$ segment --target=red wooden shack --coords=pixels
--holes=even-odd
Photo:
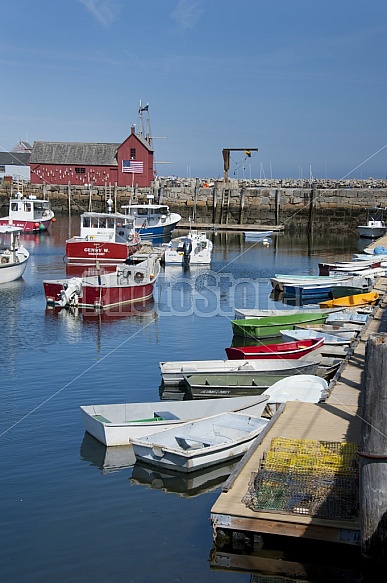
[[[38,141],[34,142],[29,163],[30,169],[31,183],[38,184],[44,183],[58,185],[80,185],[107,186],[116,184],[121,187],[127,186],[150,187],[154,176],[154,152],[151,146],[151,139],[135,133],[135,126],[132,126],[130,135],[121,144],[113,143],[46,142]]]

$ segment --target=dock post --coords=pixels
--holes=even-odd
[[[239,224],[243,224],[244,215],[245,197],[245,187],[246,186],[242,185],[241,190],[241,198],[240,209]]]
[[[160,178],[160,182],[158,190],[158,204],[162,204],[163,197],[164,191],[164,187],[165,185],[163,177],[161,180]]]
[[[361,550],[363,558],[379,562],[386,562],[387,558],[387,442],[386,438],[387,424],[387,333],[370,335],[366,345],[366,354],[362,393],[362,421],[359,454],[359,491]]]
[[[220,213],[219,224],[222,224],[223,218],[224,203],[225,199],[225,189],[223,186],[222,191],[221,204],[220,209]]]
[[[315,205],[316,193],[316,188],[317,187],[313,186],[310,192],[309,212],[308,225],[308,232],[312,232],[313,228],[314,218]]]
[[[279,225],[280,204],[280,200],[279,189],[275,189],[275,224],[278,225]]]
[[[218,188],[218,182],[215,182],[215,185],[213,189],[213,204],[212,217],[212,221],[215,226],[216,223],[216,214],[217,208]]]
[[[115,182],[114,185],[114,207],[116,213],[117,211],[117,195],[118,189],[117,182]]]

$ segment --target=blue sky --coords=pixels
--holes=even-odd
[[[222,148],[259,148],[248,160],[242,152],[231,152],[230,177],[317,178],[385,178],[387,174],[387,0],[183,0],[0,0],[1,27],[0,44],[1,81],[0,98],[0,149],[8,151],[21,139],[30,141],[121,142],[129,135],[131,124],[139,124],[139,103],[148,104],[157,172],[162,176],[223,177]]]

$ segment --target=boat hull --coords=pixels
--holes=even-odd
[[[387,231],[387,227],[378,227],[362,226],[358,226],[358,233],[359,237],[364,238],[370,238],[372,239],[379,238],[385,235]]]
[[[254,371],[258,374],[271,375],[277,376],[282,375],[290,376],[301,373],[308,374],[314,374],[319,366],[320,358],[311,356],[308,360],[298,359],[296,363],[295,360],[281,359],[265,359],[245,360],[241,363],[240,359],[234,360],[187,361],[180,361],[160,362],[160,367],[163,383],[166,385],[184,384],[184,375],[193,374],[199,375],[226,374],[237,372],[240,377],[247,373]]]
[[[136,229],[142,239],[163,238],[169,236],[176,227],[178,220],[176,222],[170,223],[166,225],[161,225],[152,227],[144,228],[136,225]]]
[[[125,262],[136,250],[140,248],[140,245],[129,245],[124,243],[110,242],[104,242],[92,241],[79,238],[74,238],[67,241],[65,246],[67,261],[70,263],[80,263],[91,262],[95,263],[97,259],[101,264],[108,263],[114,264]]]
[[[27,266],[28,256],[22,260],[18,263],[4,264],[0,262],[0,284],[9,283],[16,280],[21,278],[23,275]]]
[[[283,291],[285,296],[295,297],[299,297],[303,299],[314,298],[331,298],[331,288],[329,285],[325,286],[308,287],[304,287],[301,285],[286,285],[286,283],[283,287]]]
[[[298,359],[307,355],[323,346],[324,342],[324,338],[311,338],[300,342],[291,339],[289,342],[260,346],[238,347],[229,347],[225,349],[228,357],[235,360],[242,359]]]
[[[360,294],[338,298],[324,302],[320,303],[320,308],[341,307],[353,307],[367,305],[373,305],[377,302],[379,298],[379,294],[376,292],[370,292],[366,293]]]
[[[269,375],[257,373],[250,373],[250,375],[245,374],[242,376],[237,373],[232,374],[204,375],[184,375],[184,381],[188,394],[194,399],[198,399],[238,397],[252,395],[262,395],[264,391],[280,380],[287,378],[287,374]]]
[[[7,226],[11,225],[19,228],[23,231],[27,233],[35,233],[45,231],[47,231],[52,221],[51,217],[50,219],[38,221],[36,220],[25,220],[7,217],[0,219],[0,226]]]
[[[105,288],[106,287],[95,285],[82,285],[82,293],[79,298],[78,306],[81,307],[97,309],[107,309],[118,305],[130,303],[149,298],[153,295],[154,283],[149,283],[144,285],[132,286],[125,287],[121,286]],[[43,283],[47,304],[54,305],[60,297],[63,286],[63,281],[44,281]]]

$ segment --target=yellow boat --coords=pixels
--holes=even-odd
[[[354,295],[337,298],[320,303],[319,305],[321,309],[340,307],[353,307],[365,305],[374,305],[379,298],[378,292],[372,291],[370,292],[362,293]]]

